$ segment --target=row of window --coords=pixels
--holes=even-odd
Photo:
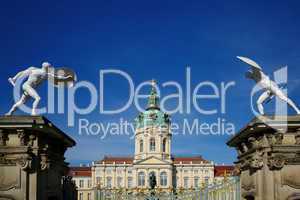
[[[138,175],[138,186],[145,186],[146,184],[146,176],[144,172],[139,172]],[[163,186],[167,186],[167,173],[165,172],[161,172],[160,175],[160,185]],[[106,177],[106,187],[111,188],[112,186],[112,177]],[[127,185],[129,188],[133,187],[133,181],[132,177],[128,177],[127,180]],[[122,177],[117,177],[117,184],[116,182],[117,187],[122,187],[123,179]],[[101,179],[100,177],[96,177],[96,184],[101,184]],[[152,173],[154,173],[153,171]]]
[[[80,180],[79,181],[79,188],[84,188],[85,186],[84,182],[85,183],[86,182],[82,179]],[[87,182],[87,187],[90,188],[92,187],[92,183],[90,179],[88,179]]]
[[[150,138],[149,145],[149,151],[150,151],[154,152],[156,148],[156,143],[155,138]],[[139,142],[139,149],[140,153],[143,153],[144,151],[144,142],[145,141],[141,140]],[[163,138],[162,147],[162,151],[165,152],[166,152],[166,148],[167,140],[166,137],[164,140]]]
[[[189,173],[190,171],[195,174],[201,173],[208,174],[209,172],[210,171],[206,169],[204,170],[205,169],[193,170],[189,170],[185,169],[184,171],[183,169],[183,173]],[[118,169],[116,170],[117,174],[122,174],[124,171],[123,167],[122,169]],[[112,172],[113,170],[109,168],[107,168],[105,172],[108,174],[112,174]],[[128,169],[127,172],[128,174],[132,174],[132,169]]]
[[[144,172],[139,172],[138,175],[138,186],[145,186],[146,184],[146,177]],[[161,172],[160,175],[160,185],[163,186],[167,186],[168,182],[167,173],[165,172]],[[188,177],[183,177],[183,187],[188,188],[189,188],[189,184],[190,178]],[[111,188],[112,186],[112,177],[106,177],[106,187]],[[132,177],[128,177],[127,180],[127,184],[128,188],[132,188],[133,186],[133,179]],[[197,176],[193,178],[194,180],[194,187],[199,187],[200,181],[200,177],[197,177]],[[122,187],[123,179],[122,177],[117,177],[117,187]],[[97,184],[99,184],[101,183],[101,179],[102,178],[98,177],[96,179]],[[207,184],[209,180],[209,177],[205,177],[205,179],[204,183],[206,183]],[[179,180],[179,177],[177,177],[177,180]],[[154,173],[153,171],[152,173]]]
[[[111,188],[112,186],[112,177],[106,177],[106,187]],[[133,186],[133,179],[132,177],[128,177],[127,180],[127,186],[128,188],[132,188]],[[117,187],[122,187],[123,179],[122,177],[117,177]],[[100,178],[98,183],[98,179],[97,181],[97,184],[100,184],[100,180],[101,182]]]
[[[189,188],[189,182],[190,178],[188,177],[183,177],[183,187],[185,188]],[[199,184],[200,178],[198,177],[194,177],[194,185],[192,186],[197,187],[201,186]],[[207,184],[208,184],[209,181],[209,177],[206,177],[204,183]],[[179,180],[179,177],[177,177],[177,180]]]
[[[202,170],[192,170],[190,171],[193,172],[194,174],[203,173],[208,174],[209,172],[209,170],[205,170],[201,169]],[[190,170],[185,170],[187,169],[183,170],[183,173],[188,173]]]
[[[124,170],[123,168],[119,169],[116,170],[117,174],[121,174],[125,171]],[[108,168],[104,171],[108,174],[111,174],[113,170],[113,169]],[[132,174],[132,170],[130,169],[128,169],[127,172],[128,174]]]

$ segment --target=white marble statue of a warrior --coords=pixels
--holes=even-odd
[[[277,83],[276,83],[269,78],[262,70],[262,69],[257,63],[250,59],[245,57],[242,57],[238,56],[237,58],[250,65],[251,67],[251,71],[246,72],[246,77],[255,81],[264,91],[258,99],[257,102],[258,110],[261,115],[264,115],[264,110],[263,103],[267,102],[266,101],[266,100],[270,100],[273,96],[275,96],[284,101],[295,110],[297,114],[300,114],[300,110],[299,109],[293,101],[289,98],[287,96],[280,88]]]
[[[51,64],[47,62],[43,62],[41,68],[34,67],[30,67],[27,69],[16,74],[13,78],[9,78],[8,81],[15,87],[16,84],[19,79],[25,80],[22,86],[23,93],[21,97],[12,107],[6,115],[12,115],[16,110],[19,107],[26,102],[29,97],[33,98],[32,112],[31,115],[37,115],[36,109],[41,99],[41,98],[37,92],[36,89],[43,81],[47,79],[52,80],[53,84],[56,86],[57,82],[61,81],[62,82],[74,82],[75,80],[75,76],[73,72],[65,68],[63,68],[59,69],[65,73],[60,73],[64,75],[60,75],[56,73],[58,72],[52,68]]]

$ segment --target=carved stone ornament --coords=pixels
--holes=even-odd
[[[20,141],[20,145],[22,146],[26,146],[27,144],[27,142],[28,140],[24,130],[20,129],[17,130],[18,137]]]
[[[244,143],[241,144],[241,145],[244,153],[248,151],[248,148],[246,144]]]
[[[15,165],[15,160],[9,159],[6,158],[5,154],[0,154],[0,164],[5,165]]]
[[[259,143],[257,139],[254,137],[249,137],[248,140],[251,145],[251,147],[255,149],[259,147]]]
[[[270,134],[266,136],[268,141],[269,145],[272,146],[275,144],[276,144],[276,140],[274,135],[272,134]]]
[[[275,144],[278,145],[282,145],[283,137],[283,133],[276,133],[275,137],[276,141]]]
[[[0,130],[0,145],[5,146],[6,146],[6,141],[8,141],[9,137],[8,139],[8,134],[6,133],[2,130]]]
[[[30,147],[34,146],[34,141],[36,140],[36,136],[34,135],[30,135],[29,138],[29,143],[28,141],[29,146],[32,146]]]
[[[262,147],[266,147],[270,145],[270,142],[267,137],[265,133],[263,136],[259,137],[258,141],[259,139],[259,145]],[[273,139],[272,140],[273,142]],[[274,141],[275,143],[275,140]]]
[[[259,169],[263,167],[263,160],[262,153],[261,153],[257,151],[258,152],[255,152],[251,159],[250,163],[250,167],[253,169]]]
[[[268,165],[270,169],[279,169],[283,168],[283,167],[285,164],[286,160],[284,156],[282,155],[271,155],[268,159]]]
[[[241,161],[240,165],[241,169],[245,170],[246,169],[250,166],[250,160],[249,159],[245,159]]]
[[[296,145],[300,145],[300,130],[298,130],[297,134],[295,136],[295,143]]]
[[[18,163],[20,166],[22,170],[27,170],[32,169],[32,157],[28,155],[26,156],[24,156],[18,159]]]
[[[42,154],[40,155],[41,161],[40,162],[41,170],[45,170],[50,168],[50,164],[47,154]]]

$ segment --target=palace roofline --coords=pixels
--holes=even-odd
[[[76,177],[91,177],[92,173],[91,175],[91,167],[70,167],[70,169],[68,173],[69,176]]]
[[[214,166],[214,176],[217,177],[221,177],[225,176],[225,174],[229,175],[233,175],[234,173],[235,167],[231,165],[227,165],[217,166],[218,165]]]
[[[220,165],[222,166],[215,165],[214,168],[214,176],[217,177],[222,177],[227,176],[225,175],[231,176],[235,174],[234,169],[235,171],[235,167],[232,165]],[[85,167],[70,167],[69,174],[70,176],[77,177],[91,177],[91,167],[87,167],[83,166]],[[183,158],[187,160],[190,158],[196,159],[195,158],[195,157],[185,157]],[[118,159],[125,158],[131,158],[129,157],[114,157]],[[115,158],[113,157],[109,157],[109,159]]]
[[[105,164],[133,164],[134,157],[128,156],[104,156],[103,159],[100,160],[95,162],[95,163],[100,164],[104,163]],[[206,160],[201,156],[172,156],[172,161],[173,159],[174,164],[197,164],[206,163],[210,163],[211,161]]]

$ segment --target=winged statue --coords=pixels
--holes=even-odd
[[[255,81],[264,91],[260,96],[257,101],[257,105],[259,113],[264,116],[264,110],[263,103],[265,103],[270,100],[275,96],[285,102],[295,110],[297,114],[300,114],[300,110],[299,109],[296,105],[282,90],[278,85],[277,83],[272,80],[263,72],[261,67],[254,61],[250,59],[245,57],[238,56],[236,57],[249,65],[250,65],[251,69],[247,72],[246,73],[246,77]]]

